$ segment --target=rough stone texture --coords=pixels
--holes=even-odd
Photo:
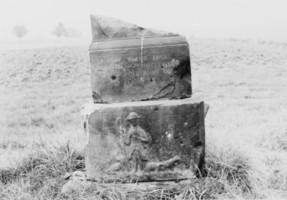
[[[149,181],[180,180],[194,177],[202,168],[204,160],[205,133],[204,130],[204,102],[189,99],[168,101],[166,100],[108,104],[94,104],[91,109],[93,110],[88,119],[88,143],[86,147],[86,160],[87,178],[99,181],[111,182],[118,181],[120,182]]]
[[[168,196],[168,197],[172,196],[171,191],[175,194],[179,193],[184,188],[190,185],[196,184],[196,180],[194,179],[192,180],[187,180],[179,182],[150,182],[138,184],[130,183],[131,184],[111,183],[107,184],[99,183],[92,181],[69,180],[66,184],[64,184],[62,188],[61,193],[66,199],[75,199],[75,195],[80,194],[80,195],[90,199],[112,199],[108,197],[111,197],[114,199],[123,199],[123,195],[126,197],[125,195],[129,196],[129,194],[136,192],[139,193],[144,194],[149,197],[152,196],[159,196],[163,197]],[[128,199],[134,199],[135,196],[131,196],[133,198],[125,198]],[[142,199],[148,199],[143,197]]]
[[[134,38],[151,37],[160,36],[175,35],[172,33],[170,33],[162,31],[152,29],[148,29],[129,23],[116,19],[104,16],[99,16],[101,15],[93,16],[92,14],[91,19],[92,31],[92,35],[93,41],[98,40],[104,40],[120,38]]]
[[[151,30],[140,27],[120,21],[103,17],[92,17],[93,41],[90,47],[90,55],[92,84],[93,98],[95,103],[102,103],[107,102],[111,103],[162,99],[178,99],[190,97],[192,92],[191,85],[191,76],[189,48],[185,38],[178,35]]]

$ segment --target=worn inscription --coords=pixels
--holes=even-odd
[[[92,67],[92,78],[93,96],[97,103],[108,102],[140,101],[150,99],[158,99],[185,98],[191,96],[191,80],[190,65],[189,68],[185,66],[184,62],[189,59],[189,54],[188,45],[184,44],[170,47],[169,42],[163,44],[153,38],[152,39],[146,38],[146,40],[150,40],[145,47],[135,46],[134,48],[112,49],[111,41],[107,47],[102,49],[95,46],[90,52],[90,60]],[[124,40],[122,41],[123,48],[125,46]],[[174,40],[178,40],[179,38],[175,36]],[[118,45],[120,41],[114,42]]]
[[[167,61],[171,58],[167,55],[163,54],[159,54],[157,55],[152,55],[146,56],[148,55],[142,56],[129,56],[125,57],[115,56],[110,56],[106,57],[102,56],[93,56],[91,57],[91,61],[92,63],[103,64],[107,64],[107,60],[109,64],[110,63],[120,63],[124,62],[133,63],[141,62],[139,63],[148,62],[158,62]]]
[[[153,69],[157,69],[168,75],[172,74],[172,69],[178,65],[179,65],[179,61],[175,59],[169,60],[167,59],[170,59],[168,55],[160,54],[159,55],[145,56],[141,57],[137,56],[129,56],[126,58],[121,60],[121,58],[114,56],[115,57],[103,58],[97,58],[95,61],[100,65],[104,66],[105,68],[116,69],[125,69],[128,74],[135,76],[137,76],[139,68]]]

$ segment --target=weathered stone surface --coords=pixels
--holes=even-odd
[[[181,36],[147,29],[113,19],[101,17],[92,17],[93,41],[90,47],[91,77],[94,102],[99,103],[107,102],[111,103],[118,102],[125,102],[146,100],[167,99],[178,99],[190,97],[192,92],[191,85],[191,76],[189,48],[186,39]]]
[[[169,101],[167,100],[109,104],[95,104],[89,109],[93,110],[88,119],[88,143],[86,147],[86,166],[88,179],[94,179],[98,181],[112,182],[117,181],[121,182],[148,181],[180,180],[194,177],[197,172],[201,170],[204,160],[205,133],[204,130],[204,102],[189,99]]]
[[[139,193],[145,194],[146,197],[155,196],[159,196],[163,197],[168,196],[168,197],[172,196],[171,191],[175,194],[179,193],[184,188],[192,184],[196,184],[196,180],[194,179],[192,180],[187,180],[179,182],[149,182],[138,184],[131,183],[129,184],[113,183],[105,184],[92,181],[80,181],[70,180],[65,184],[63,186],[61,193],[66,199],[75,199],[75,195],[80,195],[85,197],[88,199],[111,199],[108,197],[112,197],[112,199],[122,199],[130,194],[131,194],[131,191]],[[144,197],[143,197],[143,199],[149,199]],[[135,199],[133,198],[126,198],[129,199]]]
[[[98,40],[118,39],[119,38],[137,38],[148,37],[163,36],[174,35],[173,33],[165,32],[157,30],[152,29],[148,29],[129,23],[116,19],[104,16],[99,16],[101,15],[93,16],[92,14],[91,19],[92,31],[92,35],[93,41]]]

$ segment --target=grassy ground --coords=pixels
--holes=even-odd
[[[98,187],[91,191],[85,191],[71,195],[69,199],[149,199],[209,199],[213,198],[224,199],[287,199],[287,94],[287,45],[283,43],[277,43],[257,41],[196,39],[191,38],[190,43],[192,66],[193,92],[201,97],[211,106],[206,119],[207,177],[199,179],[192,184],[181,189],[180,193],[175,194],[159,191],[144,192],[120,189],[112,186],[108,187]],[[70,172],[83,167],[83,146],[85,141],[80,114],[81,105],[91,100],[90,77],[90,70],[88,54],[88,47],[69,47],[0,51],[0,123],[1,127],[0,136],[0,199],[62,199],[66,198],[59,194],[60,189],[64,182],[62,177],[66,172]]]

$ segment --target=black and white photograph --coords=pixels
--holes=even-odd
[[[287,200],[287,1],[281,0],[0,0],[0,200],[183,200],[236,199]]]

